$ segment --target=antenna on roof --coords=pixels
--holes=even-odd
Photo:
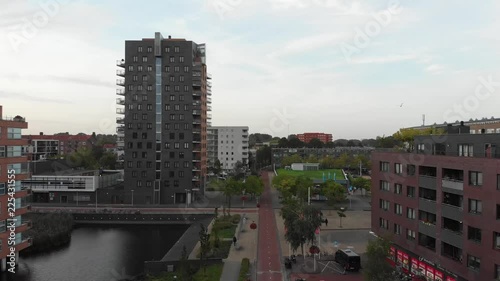
[[[425,126],[425,114],[422,115],[422,119],[423,121],[422,126]]]

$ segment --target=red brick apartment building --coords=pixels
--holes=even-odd
[[[92,148],[97,142],[96,138],[92,135],[45,135],[42,132],[38,135],[23,135],[22,138],[26,140],[28,145],[32,147],[31,156],[31,160],[43,160],[54,156],[71,154],[72,153],[83,147]]]
[[[26,129],[28,125],[24,118],[20,116],[10,117],[3,117],[2,112],[2,106],[0,106],[0,205],[2,209],[0,213],[0,266],[2,271],[7,271],[7,262],[11,260],[8,256],[10,253],[8,239],[11,234],[11,230],[7,228],[11,219],[16,219],[15,224],[15,253],[16,257],[14,261],[19,262],[19,251],[23,250],[31,245],[31,238],[23,236],[23,232],[27,230],[31,227],[31,222],[23,220],[23,215],[27,213],[30,209],[27,198],[30,193],[29,190],[21,189],[21,181],[29,177],[27,158],[22,152],[22,147],[27,144],[26,140],[21,139],[21,133],[22,129]],[[11,217],[8,208],[9,199],[8,188],[15,187],[14,197],[16,205],[14,217]]]
[[[391,235],[393,242],[390,257],[393,263],[401,265],[406,272],[425,275],[426,280],[466,281],[500,280],[500,150],[500,134],[457,134],[437,136],[422,136],[415,138],[415,150],[411,153],[387,152],[372,152],[372,230],[378,235]]]
[[[332,142],[333,141],[333,137],[332,134],[318,133],[304,133],[302,134],[298,134],[297,137],[299,140],[305,143],[309,143],[312,139],[318,139],[324,143]]]

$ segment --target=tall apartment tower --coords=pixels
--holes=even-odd
[[[2,117],[2,106],[0,106],[0,204],[2,207],[2,212],[0,212],[0,246],[0,267],[2,272],[8,270],[7,262],[10,254],[10,236],[15,235],[15,257],[16,264],[19,260],[19,251],[20,251],[30,246],[32,242],[31,238],[27,236],[23,233],[31,227],[31,222],[23,220],[23,215],[27,213],[31,208],[28,202],[27,198],[30,194],[30,190],[21,188],[21,181],[29,177],[28,161],[27,157],[23,152],[23,147],[27,147],[27,140],[21,139],[21,133],[22,129],[26,129],[28,125],[24,118],[20,116],[10,117]],[[15,206],[14,210],[8,210],[10,198],[15,198]],[[15,225],[15,234],[6,228],[12,221]],[[15,192],[11,192],[11,188],[15,188]]]
[[[122,86],[117,91],[117,104],[124,107],[117,109],[117,120],[118,146],[124,149],[124,177],[126,197],[135,204],[189,204],[204,192],[207,158],[206,132],[210,114],[211,78],[207,73],[205,45],[183,39],[165,38],[156,31],[155,38],[125,41],[125,59],[117,62],[118,66],[122,68],[117,71],[117,75],[123,77],[117,80],[117,85]]]

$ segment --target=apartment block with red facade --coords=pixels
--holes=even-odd
[[[28,190],[21,188],[21,181],[29,177],[27,158],[22,152],[22,147],[26,145],[26,140],[21,139],[21,133],[22,129],[26,129],[28,125],[24,118],[20,116],[10,117],[3,117],[2,106],[0,106],[0,206],[2,209],[0,211],[0,257],[1,261],[0,266],[2,271],[6,271],[8,267],[7,264],[12,258],[8,257],[11,246],[8,239],[12,235],[11,229],[7,227],[13,222],[15,225],[15,262],[19,262],[19,251],[23,250],[31,245],[31,238],[23,236],[23,232],[31,227],[31,222],[23,220],[23,215],[27,213],[30,209],[27,198],[30,193]],[[10,198],[15,198],[15,211],[12,217],[9,208]],[[9,188],[15,188],[15,192],[9,194]]]
[[[72,153],[83,147],[92,148],[97,142],[96,138],[92,135],[45,135],[42,132],[38,135],[23,135],[22,138],[28,141],[28,146],[31,146],[30,156],[30,160],[40,160],[47,159],[54,156],[61,155],[67,155]]]
[[[318,133],[305,133],[301,134],[298,134],[297,137],[299,140],[305,143],[309,143],[311,140],[315,139],[319,139],[321,142],[326,143],[331,142],[333,141],[333,137],[332,134]]]
[[[372,230],[378,235],[390,235],[393,242],[390,257],[393,263],[401,265],[404,271],[424,275],[426,280],[453,281],[500,280],[500,150],[500,134],[455,134],[457,135],[425,136],[416,137],[414,141],[414,149],[411,153],[391,152],[372,152]]]

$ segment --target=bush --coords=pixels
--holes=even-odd
[[[50,213],[46,214],[30,213],[23,216],[26,219],[32,220],[33,224],[32,228],[26,231],[26,236],[31,236],[33,239],[33,245],[29,247],[21,252],[25,257],[31,254],[53,250],[69,243],[71,239],[71,234],[73,226],[73,218],[71,214],[65,213]]]
[[[207,190],[205,191],[215,191],[215,188],[211,187],[209,187],[205,189]]]
[[[213,232],[214,230],[216,231],[229,228],[233,225],[232,224],[230,221],[218,221],[214,223],[212,230]]]
[[[248,280],[248,274],[250,270],[250,262],[248,258],[243,258],[241,264],[240,272],[239,276],[238,281],[244,281]]]
[[[234,224],[238,224],[241,218],[241,215],[239,214],[234,214],[236,215],[232,215],[231,218],[231,222]]]

